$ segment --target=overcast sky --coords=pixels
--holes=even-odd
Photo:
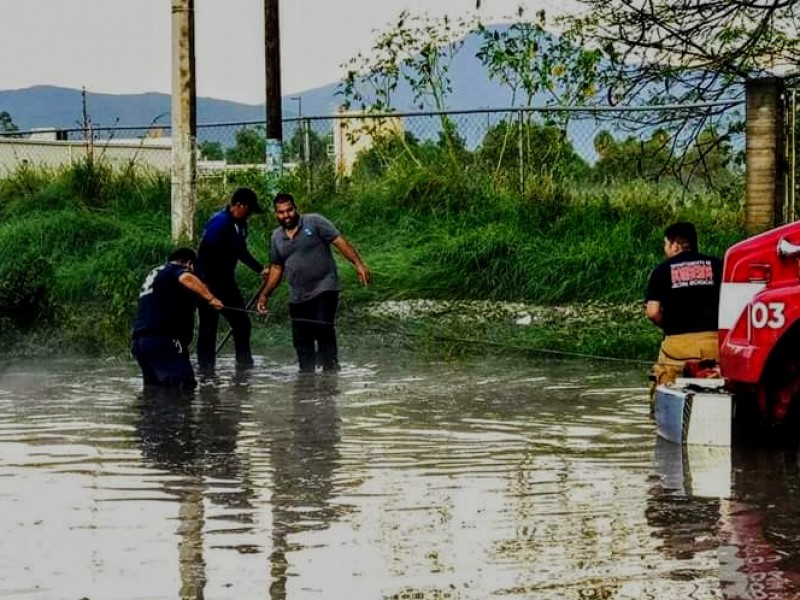
[[[0,89],[9,90],[44,84],[78,88],[101,93],[171,92],[171,0],[0,0]],[[282,88],[284,96],[337,81],[344,74],[341,65],[358,53],[370,49],[376,30],[384,30],[404,8],[415,14],[463,16],[476,13],[486,22],[494,22],[513,14],[521,4],[529,15],[542,8],[553,15],[572,0],[481,0],[481,10],[475,12],[475,0],[283,0],[280,5]],[[197,95],[255,104],[264,103],[263,0],[195,0]]]

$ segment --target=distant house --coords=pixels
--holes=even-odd
[[[35,141],[62,141],[67,139],[67,132],[62,129],[49,128],[45,127],[31,129],[27,139]]]
[[[333,137],[336,162],[336,170],[339,175],[349,176],[360,153],[372,147],[375,140],[392,136],[402,136],[404,131],[403,123],[400,118],[392,116],[370,116],[368,112],[356,111],[340,112],[334,122],[334,130]]]

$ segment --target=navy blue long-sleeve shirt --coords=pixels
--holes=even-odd
[[[191,343],[194,329],[194,310],[195,294],[179,282],[180,276],[189,270],[183,264],[167,263],[150,271],[143,284],[140,291],[137,311],[133,324],[133,336],[158,335],[178,339],[186,348]]]
[[[212,215],[206,225],[204,233],[198,249],[198,272],[205,281],[219,281],[234,278],[237,262],[240,261],[258,274],[263,270],[263,266],[250,252],[247,246],[247,223],[245,219],[235,219],[227,206]]]

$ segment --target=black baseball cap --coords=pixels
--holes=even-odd
[[[231,197],[231,204],[241,204],[247,206],[249,209],[250,213],[257,214],[263,213],[263,208],[259,205],[257,195],[251,188],[241,187],[234,191]]]

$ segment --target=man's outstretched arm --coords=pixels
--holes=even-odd
[[[265,285],[257,301],[256,307],[258,312],[264,315],[268,314],[267,303],[268,299],[270,296],[280,283],[283,275],[283,266],[275,264],[271,264],[268,271]]]
[[[366,286],[371,282],[371,272],[359,255],[355,249],[344,236],[339,235],[331,242],[340,254],[355,266],[359,281]]]

